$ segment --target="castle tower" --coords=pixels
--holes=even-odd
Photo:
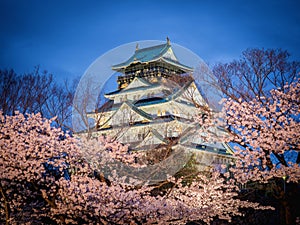
[[[89,113],[89,117],[93,118],[96,121],[92,136],[109,136],[124,144],[129,144],[132,150],[141,151],[148,151],[152,149],[167,146],[175,147],[180,145],[187,149],[194,151],[201,157],[208,156],[212,158],[211,162],[218,163],[225,163],[232,160],[232,151],[228,145],[224,143],[207,143],[197,136],[197,130],[198,126],[195,117],[201,114],[201,107],[206,108],[210,106],[201,94],[193,77],[193,68],[180,63],[173,50],[169,38],[165,44],[158,45],[145,48],[141,48],[137,45],[133,55],[125,62],[112,66],[112,70],[119,72],[121,74],[117,79],[118,89],[104,95],[107,100],[103,105],[94,112]]]

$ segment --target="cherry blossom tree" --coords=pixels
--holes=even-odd
[[[300,126],[299,120],[300,110],[300,83],[298,81],[288,85],[284,86],[284,90],[272,90],[269,97],[262,102],[257,99],[248,102],[244,101],[237,102],[229,100],[225,102],[226,120],[232,134],[231,141],[241,144],[236,149],[236,154],[241,161],[237,161],[235,167],[236,172],[243,172],[244,175],[240,182],[247,182],[247,180],[255,180],[264,182],[274,177],[285,177],[286,181],[298,182],[300,178],[299,162],[297,160],[297,154],[300,150],[300,132],[299,134]],[[293,151],[295,156],[294,160],[288,158],[285,154],[288,151]]]
[[[217,217],[228,220],[233,216],[241,214],[240,208],[270,209],[270,207],[259,206],[259,204],[237,199],[238,189],[232,179],[226,178],[216,171],[208,175],[198,175],[194,181],[188,185],[183,185],[182,180],[169,177],[166,182],[170,185],[160,193],[153,194],[152,190],[158,186],[138,185],[122,182],[123,176],[116,179],[101,179],[95,170],[92,162],[85,157],[83,145],[90,144],[92,149],[98,149],[99,155],[104,161],[112,157],[129,165],[136,166],[132,156],[126,151],[127,147],[107,139],[88,142],[83,142],[72,137],[51,125],[53,121],[42,118],[40,114],[29,114],[25,115],[18,113],[12,116],[0,115],[0,192],[1,204],[0,209],[1,223],[12,224],[151,224],[184,224],[189,221],[200,220],[208,223]]]
[[[75,146],[71,139],[59,129],[51,127],[52,120],[43,119],[40,114],[23,116],[25,115],[16,112],[14,116],[3,116],[1,113],[1,136],[0,141],[1,156],[0,160],[1,174],[1,202],[4,206],[6,221],[7,224],[25,222],[29,220],[33,223],[43,218],[48,210],[47,205],[54,207],[55,204],[53,200],[57,194],[58,187],[56,183],[60,176],[68,178],[68,167],[74,163],[79,164],[76,161],[70,162],[77,154]]]
[[[299,91],[289,85],[295,86],[299,83],[300,67],[300,62],[291,60],[290,55],[287,51],[280,49],[258,49],[256,48],[243,51],[240,58],[227,63],[219,63],[215,64],[211,73],[207,68],[203,68],[204,72],[196,75],[199,81],[206,83],[213,89],[219,90],[220,96],[229,99],[225,102],[224,113],[222,116],[208,109],[205,115],[205,123],[203,123],[203,117],[198,118],[204,132],[211,134],[203,138],[213,140],[221,140],[234,141],[237,149],[237,159],[244,158],[239,163],[239,159],[236,166],[238,172],[244,171],[239,181],[244,184],[248,182],[250,178],[259,182],[267,182],[262,186],[267,193],[271,189],[277,191],[272,191],[275,198],[282,202],[282,205],[287,205],[287,196],[285,192],[287,181],[297,181],[299,172],[298,166],[300,161],[299,147],[295,143],[300,139],[296,134],[299,124],[299,112],[291,110],[299,106],[299,102],[295,101],[295,96],[299,99]],[[220,126],[225,128],[226,133],[217,135],[211,127]],[[292,207],[288,206],[284,210],[286,215],[288,214],[287,209]],[[297,185],[289,183],[287,187],[295,186]],[[221,116],[223,120],[218,120]],[[289,133],[289,137],[285,136]]]
[[[247,101],[241,98],[236,100],[228,99],[223,101],[223,111],[219,113],[211,111],[207,112],[206,118],[200,117],[199,121],[205,134],[204,138],[208,141],[222,141],[231,142],[235,150],[235,162],[230,169],[231,177],[243,187],[249,183],[256,184],[264,184],[263,186],[270,189],[270,185],[276,185],[271,189],[276,190],[275,197],[279,199],[284,207],[283,212],[285,220],[283,224],[292,224],[294,219],[290,215],[287,197],[285,190],[287,182],[298,183],[300,179],[299,155],[300,147],[300,125],[299,121],[300,111],[300,79],[277,89],[271,90],[267,97],[258,97]],[[216,134],[214,131],[213,127],[221,127],[227,132]]]
[[[284,86],[281,90],[270,90],[270,97],[257,99],[247,102],[243,101],[239,102],[233,101],[229,101],[225,102],[226,114],[226,119],[230,128],[234,133],[231,140],[239,144],[236,148],[236,152],[237,160],[235,166],[232,170],[240,183],[244,184],[250,181],[254,181],[260,183],[275,183],[277,191],[276,196],[282,204],[282,213],[284,216],[283,224],[293,224],[294,219],[290,213],[291,209],[286,193],[286,182],[299,182],[300,178],[299,156],[300,146],[300,136],[299,132],[300,128],[299,118],[300,114],[300,85],[299,81]],[[279,180],[284,182],[275,182]]]

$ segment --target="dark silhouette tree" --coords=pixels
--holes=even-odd
[[[64,85],[60,85],[53,80],[53,75],[45,71],[41,71],[39,67],[36,67],[32,72],[21,74],[17,74],[13,69],[9,70],[0,70],[0,110],[6,115],[14,115],[17,111],[23,114],[30,113],[41,113],[44,117],[49,118],[56,117],[55,121],[57,125],[66,128],[71,129],[70,122],[72,110],[71,109],[76,83],[75,81],[73,85],[69,85],[67,80]]]
[[[208,81],[213,86],[221,90],[225,97],[235,100],[241,99],[247,101],[252,99],[257,96],[259,99],[270,96],[269,91],[272,89],[277,89],[284,90],[284,86],[294,81],[300,77],[299,73],[300,71],[300,62],[290,60],[290,54],[286,51],[279,49],[265,49],[248,49],[242,52],[240,59],[227,63],[217,63],[213,68],[213,74],[216,78]]]

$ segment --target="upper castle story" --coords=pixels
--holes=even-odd
[[[162,77],[172,79],[172,76],[176,76],[185,74],[189,74],[193,72],[194,69],[179,62],[173,50],[169,40],[167,37],[167,43],[150,47],[139,49],[138,43],[134,53],[129,59],[122,63],[118,64],[112,66],[112,70],[122,73],[117,80],[119,89],[125,88],[132,82],[135,77],[147,78],[156,77]]]

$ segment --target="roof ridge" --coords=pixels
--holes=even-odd
[[[134,52],[139,52],[148,50],[162,47],[165,46],[163,47],[169,46],[171,46],[165,43],[163,44],[152,46],[147,47],[138,49]]]
[[[143,77],[137,76],[135,76],[133,80],[137,79],[144,83],[145,84],[151,86],[152,84],[152,83],[148,81],[148,80]]]
[[[186,68],[187,69],[192,71],[193,69],[194,68],[183,64],[178,61],[180,60],[172,60],[171,58],[163,57],[162,56],[163,59],[171,63],[174,63]]]
[[[184,94],[184,91],[188,89],[190,85],[195,81],[193,80],[192,80],[188,81],[188,82],[183,85],[185,86],[180,87],[175,93],[171,95],[171,98],[174,100],[178,98],[183,92]]]
[[[145,136],[145,137],[144,141],[148,136],[149,138],[149,134],[152,133],[153,135],[154,136],[160,140],[166,143],[170,142],[165,138],[155,129],[150,129],[152,130],[149,130]]]
[[[125,73],[124,69],[129,66],[133,64],[141,63],[142,64],[156,61],[160,59],[166,63],[168,64],[172,64],[173,66],[178,67],[182,70],[186,72],[190,72],[194,69],[190,67],[183,64],[179,62],[172,48],[172,45],[167,42],[167,43],[157,45],[139,49],[136,49],[133,54],[127,60],[123,62],[118,64],[112,65],[112,70],[114,70],[120,72]],[[170,49],[171,51],[166,55]]]
[[[152,120],[153,119],[150,114],[147,113],[142,110],[139,109],[131,103],[127,101],[125,101],[110,117],[102,126],[103,126],[108,123],[108,122],[112,120],[112,119],[117,113],[118,112],[120,111],[124,104],[125,106],[125,103],[128,107],[141,116],[150,120]]]
[[[140,115],[141,116],[146,118],[150,120],[153,120],[152,116],[144,111],[140,109],[130,102],[128,101],[124,102],[126,104],[134,111]]]
[[[151,129],[151,131],[150,132],[156,137],[160,140],[166,143],[170,142],[165,138],[155,129]]]
[[[105,96],[109,96],[117,94],[124,94],[129,92],[133,90],[136,90],[134,91],[141,89],[139,90],[143,90],[143,88],[148,88],[150,89],[155,88],[161,85],[157,84],[152,84],[148,86],[145,86],[135,87],[127,89],[125,88],[121,89],[111,92],[105,94]]]

